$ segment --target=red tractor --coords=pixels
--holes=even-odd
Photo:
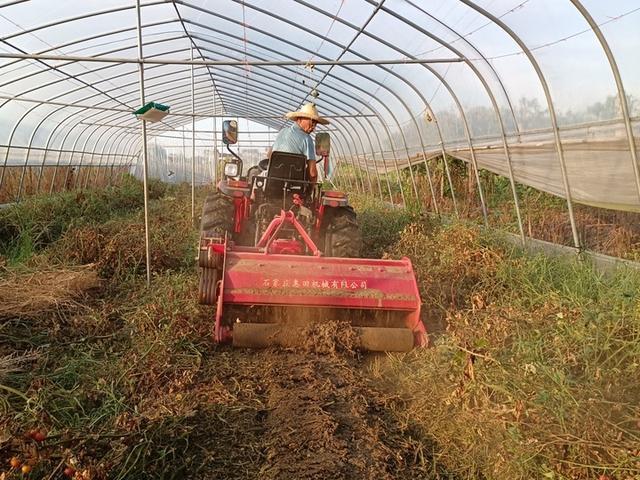
[[[234,158],[224,165],[224,178],[218,183],[216,191],[207,197],[203,207],[198,261],[201,271],[199,292],[200,304],[217,305],[214,337],[217,342],[232,342],[237,346],[261,347],[276,344],[287,345],[296,334],[303,335],[308,323],[330,320],[347,320],[359,334],[361,347],[368,350],[403,350],[426,344],[426,333],[419,317],[420,299],[410,260],[377,260],[360,258],[361,236],[356,215],[344,192],[323,190],[321,185],[309,181],[306,156],[276,151],[243,175],[243,161],[228,146],[237,142],[237,123],[226,120],[223,124],[223,141]],[[316,153],[327,166],[329,150],[329,134],[319,132],[316,136]]]

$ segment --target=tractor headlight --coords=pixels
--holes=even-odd
[[[232,177],[234,177],[238,175],[238,165],[234,163],[227,163],[224,168],[224,172],[225,176]]]

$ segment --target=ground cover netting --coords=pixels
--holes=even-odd
[[[31,478],[65,478],[65,469],[79,479],[126,478],[291,478],[506,479],[518,478],[635,479],[640,474],[639,423],[640,307],[637,276],[628,271],[606,278],[580,262],[526,256],[469,224],[457,223],[446,225],[375,204],[362,217],[370,232],[383,225],[369,245],[388,257],[411,257],[424,301],[423,316],[433,333],[431,348],[402,355],[373,355],[356,352],[349,344],[348,326],[332,323],[309,333],[309,341],[294,350],[244,351],[214,345],[211,338],[213,310],[197,305],[196,243],[187,190],[178,189],[151,201],[152,287],[146,288],[140,211],[94,223],[72,222],[57,239],[0,269],[3,290],[40,293],[39,311],[16,301],[13,309],[0,311],[0,469],[7,478],[21,478],[23,465],[29,465]]]

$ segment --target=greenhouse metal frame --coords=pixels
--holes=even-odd
[[[222,146],[217,134],[219,119],[238,118],[252,124],[239,144],[266,147],[286,121],[283,115],[312,100],[332,124],[325,128],[333,138],[330,181],[348,190],[374,195],[395,205],[424,204],[426,199],[435,213],[441,213],[432,168],[440,161],[455,215],[460,209],[450,164],[453,158],[470,164],[484,224],[489,225],[489,207],[480,177],[482,170],[508,178],[520,239],[526,240],[517,187],[525,185],[565,199],[574,248],[582,249],[574,209],[576,203],[629,212],[640,212],[640,167],[636,137],[640,129],[640,70],[634,59],[640,43],[637,25],[640,9],[632,0],[601,2],[594,0],[434,0],[339,0],[311,3],[303,0],[71,1],[17,0],[0,4],[0,119],[2,123],[0,193],[3,203],[20,202],[26,195],[115,183],[121,174],[132,171],[147,181],[148,175],[167,180],[161,171],[180,172],[175,177],[194,186],[214,182]],[[139,120],[131,113],[150,100],[171,106],[169,115],[157,124]],[[149,148],[150,139],[182,139],[177,145]],[[195,123],[212,118],[213,127],[205,131]],[[211,158],[201,159],[205,149]]]

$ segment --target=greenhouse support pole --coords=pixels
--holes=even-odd
[[[112,156],[112,160],[109,167],[109,175],[107,181],[107,187],[111,187],[113,183],[114,172],[116,169],[116,161],[119,149],[123,142],[128,136],[124,133],[117,134],[117,139],[109,142],[110,146],[108,156]]]
[[[362,180],[362,175],[358,176],[359,170],[354,159],[354,154],[351,147],[352,143],[354,148],[357,156],[357,149],[354,138],[346,128],[343,128],[342,133],[345,138],[345,145],[344,149],[349,155],[349,162],[353,170],[353,176],[356,189],[358,193],[365,191],[364,184]],[[350,138],[351,142],[348,142]]]
[[[182,129],[182,149],[181,170],[181,177],[183,182],[187,182],[186,171],[186,155],[185,134],[185,128],[183,124]]]
[[[192,154],[191,177],[191,214],[192,222],[195,222],[195,140],[196,142],[195,133],[195,90],[194,67],[192,63],[190,68],[191,78],[191,99],[192,121]],[[190,57],[193,61],[193,45],[190,48]]]
[[[85,190],[89,188],[89,183],[91,176],[91,168],[95,169],[95,173],[93,187],[97,187],[99,179],[101,165],[104,154],[104,150],[106,145],[106,141],[102,147],[101,152],[98,156],[99,159],[97,165],[95,164],[94,160],[96,156],[97,147],[102,139],[109,131],[105,130],[98,138],[95,143],[91,153],[91,166],[87,172],[87,175],[84,182],[84,188]]]
[[[75,154],[78,153],[82,155],[82,150],[78,150],[78,148],[83,148],[78,146],[80,140],[84,134],[90,127],[92,125],[87,125],[82,130],[75,139],[71,148],[71,153],[69,157],[68,168],[65,176],[64,185],[65,191],[71,190],[72,184],[75,190],[76,179],[78,174],[79,174],[82,160],[82,157],[78,160],[77,167],[78,168],[74,167],[73,159]]]
[[[566,198],[567,207],[572,233],[575,248],[580,249],[581,247],[577,226],[574,213],[573,202],[564,153],[562,146],[556,112],[547,80],[543,73],[539,64],[531,51],[524,42],[506,23],[483,8],[468,0],[459,0],[463,3],[495,23],[499,27],[513,39],[518,45],[526,56],[537,75],[545,96],[550,118],[561,175]]]
[[[607,41],[598,25],[584,6],[577,0],[570,0],[584,17],[597,37],[605,53],[610,65],[617,87],[619,100],[622,114],[625,125],[629,147],[638,195],[640,199],[640,165],[637,158],[635,142],[633,131],[630,119],[631,118],[629,110],[628,103],[623,83],[617,63]]]
[[[48,135],[43,156],[43,160],[40,174],[38,178],[38,183],[36,193],[40,193],[41,182],[43,174],[42,169],[44,169],[45,164],[48,152],[50,151],[49,148],[50,143],[60,124],[59,122],[51,131]],[[52,173],[52,178],[55,179],[55,175],[56,173],[57,167],[54,167]]]
[[[65,135],[59,147],[57,159],[53,177],[52,178],[51,185],[49,193],[50,195],[54,192],[56,176],[56,173],[61,163],[64,146],[69,136],[74,129],[76,125],[73,125]],[[66,179],[67,175],[65,175],[65,182],[61,187],[59,191],[64,191],[66,184]],[[68,170],[72,167],[67,167],[67,173],[68,175]],[[73,154],[71,152],[70,158]]]
[[[106,154],[107,163],[108,161],[108,155],[105,151],[108,144],[110,144],[109,140],[113,135],[112,133],[104,142],[101,149],[100,153],[98,155],[99,160],[97,165],[95,168],[95,174],[94,178],[93,183],[94,188],[98,188],[100,181],[101,169],[104,168],[106,172],[107,166],[106,161],[104,167],[101,166]],[[92,158],[96,157],[96,153],[99,142],[99,139],[95,144],[92,153]],[[85,188],[88,188],[89,180],[89,175],[85,183]],[[109,131],[106,131],[103,135],[99,136],[102,141],[102,137]],[[105,181],[107,176],[103,175]]]
[[[390,146],[392,157],[393,162],[395,167],[396,178],[399,188],[404,208],[407,208],[407,202],[403,186],[402,184],[400,170],[396,153],[395,145],[391,137],[391,134],[386,124],[382,118],[380,118],[380,123],[384,128],[390,140]],[[414,176],[411,176],[412,181]],[[415,183],[413,185],[415,188]]]
[[[124,139],[128,136],[126,131],[116,131],[107,141],[109,148],[107,152],[107,163],[111,157],[111,162],[109,165],[109,169],[108,178],[105,177],[106,186],[110,187],[112,183],[113,174],[115,167],[118,149],[114,150],[117,144],[118,148],[122,143]]]
[[[377,161],[375,155],[375,148],[372,141],[370,136],[366,127],[362,122],[367,122],[369,126],[369,130],[372,132],[375,132],[371,119],[367,117],[363,116],[361,123],[360,118],[356,117],[356,119],[363,130],[367,138],[370,147],[370,151],[372,159],[373,166],[376,177],[380,198],[381,201],[384,201],[384,197],[380,175],[379,170],[377,166]]]
[[[218,161],[217,138],[217,133],[216,110],[216,101],[215,88],[213,94],[213,115],[212,119],[213,123],[213,156],[212,163],[213,161],[212,170],[212,184],[215,189],[217,182],[217,171]]]
[[[351,177],[343,173],[341,168],[339,174],[340,183],[346,188],[350,191],[354,191],[354,187],[351,181]],[[338,149],[338,155],[337,165],[342,165],[346,161],[344,151],[342,145],[336,144],[336,148]],[[338,174],[338,170],[336,167],[336,174]]]
[[[348,190],[353,192],[353,187],[348,185],[348,179],[343,172],[344,158],[343,160],[342,146],[340,146],[338,153],[335,160],[335,168],[334,175],[338,184],[340,185],[342,190],[350,189]],[[335,146],[338,147],[338,145]]]
[[[143,182],[144,204],[145,240],[146,266],[146,278],[147,286],[150,286],[151,277],[150,266],[149,224],[148,205],[148,162],[147,139],[146,121],[141,119],[142,143],[143,165]],[[140,62],[138,65],[139,73],[139,77],[140,97],[141,105],[145,105],[144,69],[141,24],[141,17],[140,0],[136,0],[137,35],[138,43],[138,55]]]
[[[374,147],[368,132],[365,126],[361,123],[360,119],[356,117],[356,121],[363,130],[368,142],[371,156],[371,160],[373,165],[374,172],[376,176],[377,183],[380,200],[382,201],[384,200],[383,195],[379,172],[376,166],[376,162],[375,153]],[[365,158],[365,164],[367,157],[366,148],[363,147]],[[374,130],[371,128],[372,132]],[[371,190],[373,193],[373,188]],[[368,169],[368,163],[367,166]]]

